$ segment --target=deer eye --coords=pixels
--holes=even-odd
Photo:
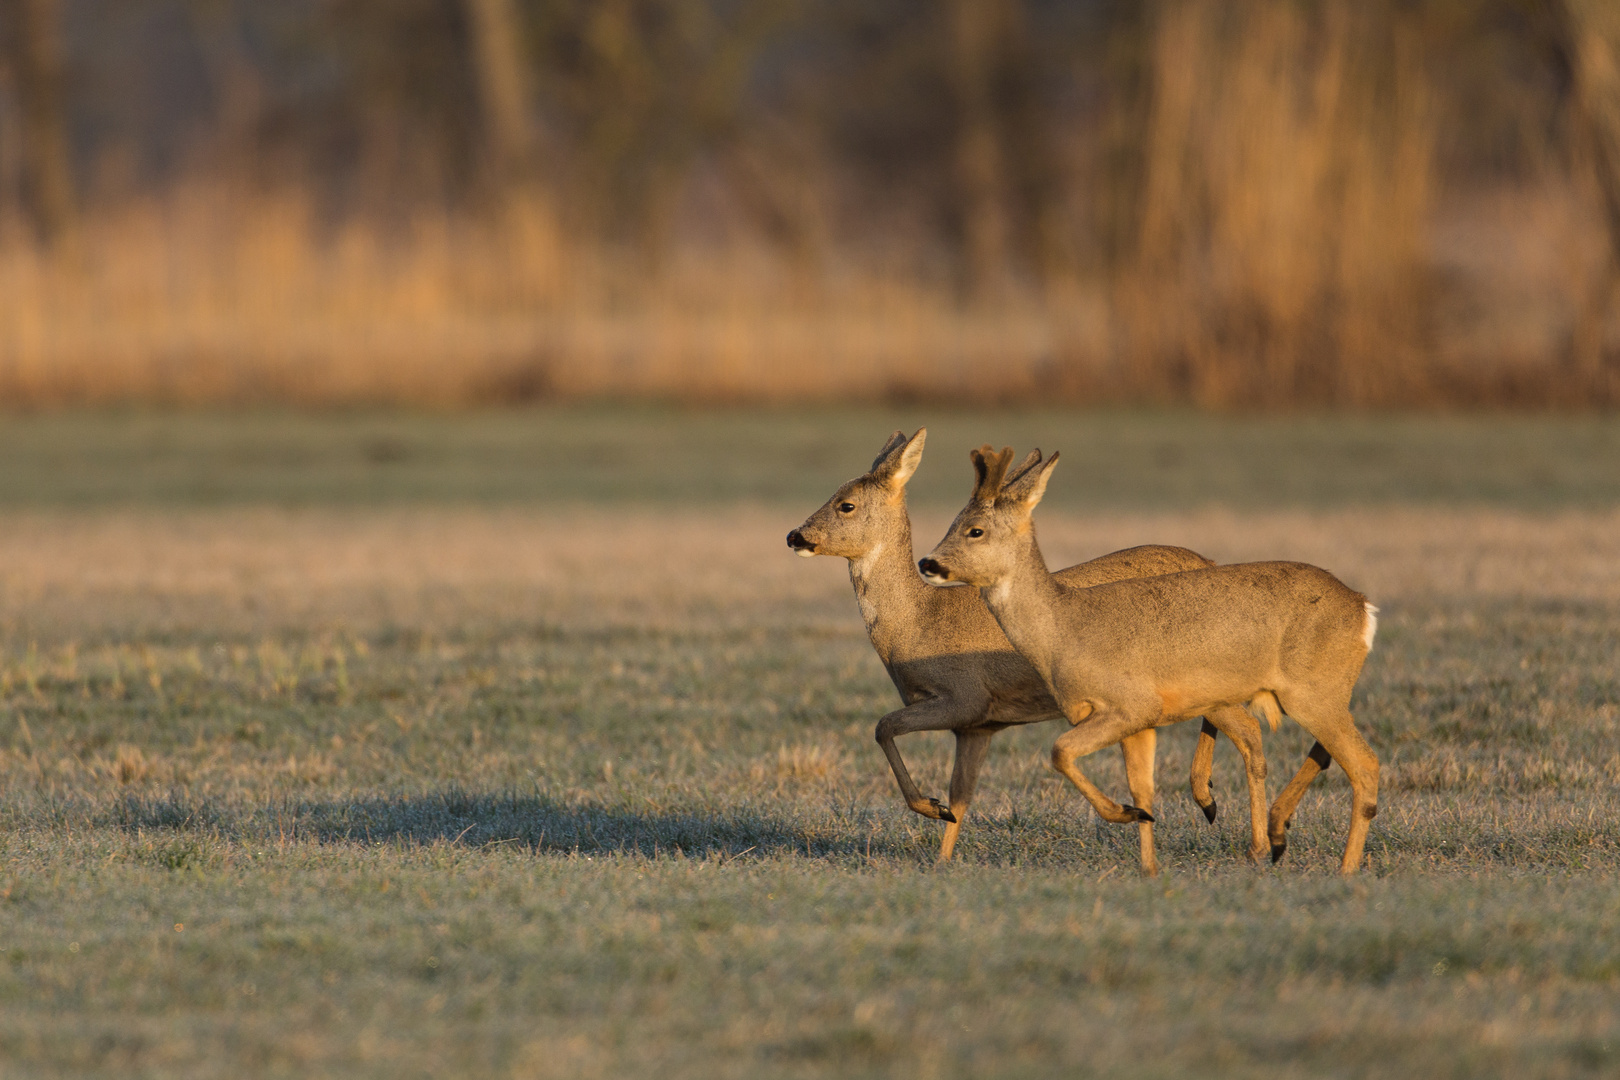
[[[984,534],[984,529],[977,527],[975,527],[968,530],[966,534],[967,538],[981,538]]]
[[[854,504],[849,502],[843,502],[838,507],[839,512],[847,514],[853,512],[856,508]]]

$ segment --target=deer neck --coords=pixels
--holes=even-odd
[[[915,638],[922,621],[922,606],[930,587],[916,570],[909,517],[902,505],[898,521],[887,532],[880,543],[861,556],[849,560],[850,577],[869,637],[880,658],[887,664],[891,658],[906,651],[906,643]]]
[[[1047,568],[1031,527],[1008,576],[992,585],[981,587],[980,594],[1011,644],[1049,681],[1055,668],[1059,641],[1056,615],[1060,586]]]

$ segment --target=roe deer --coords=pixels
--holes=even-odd
[[[898,430],[889,439],[867,473],[842,485],[827,503],[787,536],[788,546],[801,556],[827,555],[849,559],[850,576],[871,641],[906,705],[880,719],[875,732],[908,806],[920,815],[947,822],[938,858],[950,859],[993,733],[1010,726],[1054,719],[1063,714],[1033,667],[1013,650],[974,589],[937,589],[925,583],[916,570],[904,488],[921,461],[927,430],[922,428],[909,440]],[[1193,792],[1211,823],[1215,820],[1215,802],[1207,787],[1214,732],[1223,730],[1240,749],[1250,789],[1252,858],[1265,851],[1265,766],[1258,723],[1243,707],[1231,706],[1210,712],[1194,765]],[[1061,580],[1077,586],[1212,565],[1209,560],[1185,548],[1144,546],[1118,552],[1060,571]],[[895,744],[896,736],[923,730],[951,730],[957,738],[948,806],[920,794]],[[1144,808],[1151,809],[1156,735],[1150,727],[1121,742],[1132,792]]]
[[[1277,562],[1228,565],[1076,588],[1046,570],[1031,519],[1059,455],[1009,477],[1010,447],[997,454],[987,446],[971,453],[978,477],[973,495],[933,552],[918,564],[928,581],[975,584],[1010,642],[1038,670],[1072,726],[1053,745],[1052,764],[1082,792],[1105,820],[1122,824],[1148,818],[1140,809],[1113,802],[1082,773],[1076,762],[1098,749],[1172,722],[1244,705],[1274,721],[1279,709],[1307,729],[1321,743],[1270,816],[1274,844],[1306,785],[1324,766],[1327,753],[1342,764],[1353,788],[1351,824],[1340,870],[1347,875],[1358,870],[1370,821],[1376,813],[1379,762],[1354,726],[1348,703],[1376,631],[1376,607],[1324,570],[1301,563]],[[1144,848],[1143,868],[1152,873],[1152,853]]]

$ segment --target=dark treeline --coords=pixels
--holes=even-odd
[[[69,200],[117,197],[204,170],[318,186],[334,210],[388,213],[431,199],[469,205],[513,183],[542,186],[567,206],[572,225],[633,246],[665,243],[699,187],[725,210],[791,247],[823,245],[843,226],[856,236],[943,244],[992,275],[1013,267],[1042,272],[1084,256],[1061,219],[1074,208],[1075,167],[1105,168],[1125,147],[1082,146],[1121,122],[1141,79],[1143,14],[1135,5],[968,0],[933,3],[766,0],[287,0],[5,0],[6,76],[3,86],[10,166],[6,195],[55,229]]]
[[[1209,404],[1439,400],[1610,400],[1614,395],[1612,322],[1620,255],[1620,16],[1606,0],[930,0],[0,0],[0,211],[8,244],[50,249],[113,208],[210,181],[243,199],[297,189],[327,228],[360,219],[385,232],[431,210],[479,220],[518,200],[544,206],[561,243],[588,247],[654,278],[681,253],[756,244],[802,279],[821,280],[859,266],[939,288],[965,311],[1006,303],[1065,304],[1093,295],[1109,313],[1085,360],[1044,361],[1049,391],[1182,398]],[[1530,201],[1593,242],[1569,267],[1541,271],[1534,288],[1557,293],[1521,346],[1488,346],[1469,311],[1516,287],[1505,256],[1529,218],[1488,210],[1492,197]]]

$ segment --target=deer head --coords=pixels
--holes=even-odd
[[[983,587],[992,586],[1010,575],[1032,530],[1031,513],[1044,494],[1050,473],[1060,456],[1056,453],[1043,461],[1039,450],[1032,451],[1016,469],[1010,469],[1014,454],[1010,446],[998,452],[986,444],[970,454],[977,475],[973,494],[934,550],[918,564],[924,578],[935,584],[960,583]]]
[[[894,432],[879,453],[868,472],[843,484],[831,498],[787,537],[788,546],[801,556],[827,555],[855,559],[863,557],[895,535],[896,529],[909,526],[904,498],[905,486],[920,463],[926,437],[925,427],[907,440],[902,431]]]

